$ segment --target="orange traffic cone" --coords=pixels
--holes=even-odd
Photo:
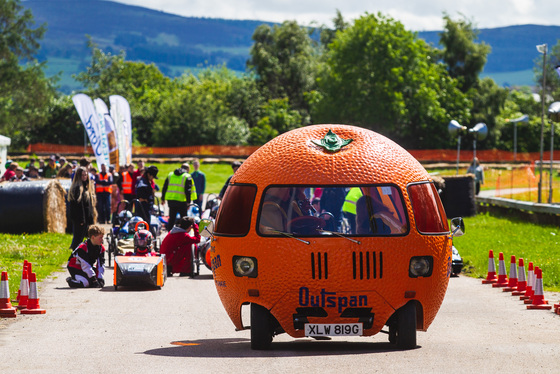
[[[10,300],[9,290],[8,273],[4,271],[1,273],[0,296],[0,317],[7,318],[14,318],[17,316],[16,312],[16,308],[13,307]]]
[[[533,285],[534,281],[533,277],[534,273],[533,262],[529,262],[528,266],[527,283],[526,291],[525,291],[524,295],[520,296],[520,300],[525,300],[530,299],[533,293]]]
[[[20,284],[20,290],[19,288],[16,300],[18,301],[18,305],[19,305],[21,289],[21,282]],[[26,270],[27,269],[27,265],[28,261],[24,259],[23,270]],[[22,272],[22,282],[23,280],[23,271]]]
[[[537,268],[536,273],[536,281],[534,291],[534,296],[532,300],[532,304],[527,305],[527,309],[545,309],[549,310],[553,307],[550,305],[546,305],[549,303],[544,298],[543,286],[542,275],[542,270],[539,268]]]
[[[482,280],[482,284],[490,284],[495,283],[497,282],[496,271],[493,253],[493,250],[490,250],[489,253],[488,267],[488,271],[487,276],[485,280]]]
[[[526,297],[524,300],[524,304],[532,304],[533,299],[535,294],[536,280],[536,273],[539,268],[540,267],[536,266],[535,265],[533,273],[531,276],[531,284],[532,288],[531,289],[531,293],[529,294],[526,293]]]
[[[27,308],[28,299],[29,291],[29,283],[27,270],[26,267],[23,271],[21,283],[20,282],[19,296],[17,309],[23,309]]]
[[[517,289],[511,293],[513,296],[517,296],[524,295],[527,288],[527,283],[524,266],[524,262],[523,258],[519,258],[518,272],[518,276]]]
[[[492,287],[507,287],[508,283],[507,275],[505,266],[504,257],[503,253],[501,252],[500,251],[499,256],[498,278],[498,279],[496,283],[492,284]]]
[[[46,310],[40,308],[37,288],[36,279],[36,273],[31,273],[29,280],[30,284],[30,288],[29,293],[27,307],[26,309],[21,310],[21,314],[45,314]]]
[[[508,292],[515,291],[517,288],[518,280],[517,269],[516,258],[513,254],[510,259],[510,265],[509,278],[507,287],[503,288],[503,292]]]

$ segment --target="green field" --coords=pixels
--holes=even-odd
[[[530,261],[543,270],[543,283],[546,290],[553,291],[560,291],[560,252],[559,248],[560,240],[560,228],[555,226],[541,226],[512,219],[491,216],[487,214],[480,214],[474,217],[465,218],[466,230],[466,235],[454,239],[454,244],[463,258],[465,265],[463,272],[468,275],[479,278],[485,278],[487,274],[489,250],[493,250],[497,270],[499,252],[503,252],[508,274],[511,255],[515,255],[517,259],[524,258],[526,270]]]

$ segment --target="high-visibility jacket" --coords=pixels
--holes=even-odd
[[[105,192],[110,193],[112,192],[112,185],[106,185],[96,184],[95,191],[97,193],[101,193]],[[109,175],[107,172],[104,177],[100,172],[97,177],[100,179],[98,180],[104,180],[108,181],[109,179]]]
[[[343,212],[350,213],[355,215],[356,213],[356,204],[358,199],[363,195],[361,189],[358,187],[354,187],[352,188],[351,188],[347,195],[346,195],[344,203],[342,208]]]
[[[122,193],[125,194],[132,194],[132,186],[133,182],[132,177],[128,171],[127,171],[122,174],[122,189],[123,189]]]
[[[168,188],[165,195],[165,200],[170,200],[175,201],[186,202],[187,200],[185,192],[185,183],[189,178],[191,181],[191,189],[190,200],[192,201],[196,199],[196,190],[190,174],[186,173],[180,175],[176,175],[173,171],[168,174]]]

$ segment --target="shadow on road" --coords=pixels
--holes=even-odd
[[[387,342],[352,342],[330,341],[318,341],[311,339],[299,339],[288,342],[273,342],[270,350],[262,351],[250,350],[250,339],[242,338],[237,339],[225,338],[223,339],[207,339],[171,342],[171,347],[160,348],[142,352],[145,354],[158,356],[181,357],[198,357],[213,358],[236,357],[282,357],[329,356],[334,355],[383,353],[397,351],[396,347]]]

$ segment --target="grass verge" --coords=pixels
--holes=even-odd
[[[55,271],[60,271],[62,265],[66,263],[70,254],[69,246],[72,239],[71,235],[67,234],[44,233],[36,234],[6,234],[0,233],[0,271],[7,271],[9,278],[10,298],[15,302],[21,279],[24,259],[32,263],[32,271],[36,274],[38,282],[42,280]]]
[[[487,274],[489,250],[493,250],[497,270],[499,252],[503,252],[508,274],[511,255],[515,255],[517,260],[523,257],[526,271],[530,261],[543,270],[543,284],[545,289],[549,291],[560,291],[560,252],[559,248],[560,240],[560,228],[555,226],[541,226],[513,219],[492,216],[488,214],[480,214],[476,216],[464,218],[466,229],[466,235],[454,239],[454,244],[463,258],[465,265],[463,271],[467,275],[479,278],[485,278]]]

